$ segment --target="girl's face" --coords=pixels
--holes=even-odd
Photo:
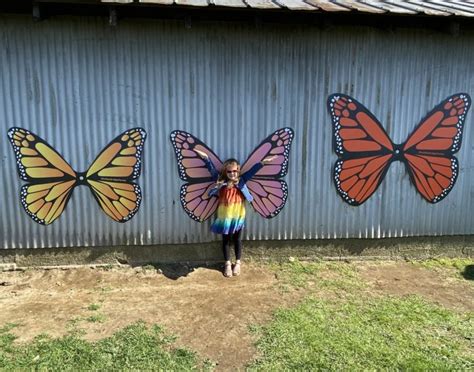
[[[232,163],[226,166],[226,175],[229,180],[233,182],[236,182],[238,179],[240,174],[240,170],[238,164]]]

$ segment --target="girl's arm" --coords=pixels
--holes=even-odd
[[[225,187],[225,183],[221,181],[218,181],[212,189],[208,191],[208,196],[212,197],[213,196],[218,196],[220,190],[224,185]]]
[[[209,156],[204,152],[198,150],[194,150],[202,159],[204,162],[207,168],[211,174],[212,179],[216,182],[215,186],[208,192],[208,196],[212,197],[213,196],[218,196],[219,190],[224,186],[224,182],[220,181],[218,181],[219,175],[218,171],[215,168],[214,164],[209,160]]]
[[[210,160],[208,155],[204,152],[198,150],[194,150],[201,158],[204,162],[211,175],[212,178],[215,182],[218,178],[219,176],[219,174],[214,165]]]
[[[244,174],[240,177],[240,182],[245,183],[251,179],[265,164],[269,163],[274,160],[277,156],[275,155],[270,157],[264,158],[261,162],[257,163]]]

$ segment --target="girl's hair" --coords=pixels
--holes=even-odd
[[[227,167],[232,164],[233,164],[237,165],[239,174],[240,176],[240,164],[237,159],[231,158],[224,161],[221,171],[219,175],[218,181],[222,181],[226,182],[229,180],[227,176]]]

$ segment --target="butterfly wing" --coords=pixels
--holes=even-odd
[[[253,201],[251,203],[253,207],[262,217],[270,219],[278,215],[285,205],[288,195],[288,187],[285,181],[281,180],[275,180],[254,178],[247,182],[247,186],[253,197]]]
[[[77,174],[56,150],[34,133],[25,129],[14,127],[9,129],[8,136],[14,150],[19,177],[28,183],[21,188],[20,197],[21,204],[29,216],[36,222],[45,225],[51,224],[60,216],[69,200],[76,182]]]
[[[288,188],[286,182],[280,179],[288,173],[289,155],[292,141],[294,137],[294,131],[290,128],[282,128],[277,130],[266,138],[250,155],[241,168],[241,172],[243,176],[256,164],[260,162],[266,157],[275,155],[277,157],[271,162],[266,164],[247,182],[247,186],[253,198],[252,205],[257,212],[262,216],[266,218],[272,218],[279,214],[286,202],[288,194]]]
[[[215,196],[209,198],[208,193],[215,181],[204,162],[195,150],[201,151],[208,154],[210,160],[218,172],[222,167],[222,162],[219,158],[210,148],[197,138],[189,133],[179,130],[175,130],[170,135],[170,139],[176,156],[180,178],[185,181],[189,182],[181,187],[180,196],[181,203],[188,216],[199,222],[203,222],[208,218],[216,211],[218,204],[218,198]]]
[[[144,129],[140,128],[134,128],[124,132],[118,136],[104,148],[91,165],[85,175],[85,182],[90,188],[94,196],[105,213],[114,220],[118,222],[127,222],[137,213],[142,199],[141,192],[139,185],[133,182],[138,178],[141,172],[143,151],[144,142],[146,138],[146,133]]]
[[[418,192],[430,203],[437,203],[448,195],[455,183],[458,173],[458,160],[453,156],[460,148],[461,144],[465,118],[471,104],[471,100],[468,94],[458,93],[447,98],[434,108],[418,125],[402,146],[403,155],[410,177]]]
[[[394,156],[395,147],[380,123],[367,108],[350,96],[339,94],[333,94],[328,97],[327,106],[332,119],[334,139],[333,143],[334,149],[339,158],[335,164],[333,175],[337,190],[344,201],[355,206],[362,204],[374,193],[382,181]]]
[[[183,181],[192,182],[206,181],[212,179],[212,177],[204,162],[195,150],[201,151],[207,154],[210,160],[218,171],[222,168],[222,162],[219,158],[210,148],[197,138],[189,133],[180,130],[171,131],[170,137],[178,164],[178,169],[180,177]]]
[[[180,201],[188,216],[198,222],[202,222],[212,216],[216,210],[218,205],[218,199],[216,196],[208,197],[208,192],[214,187],[215,183],[213,180],[208,182],[202,182],[182,185],[180,193]]]

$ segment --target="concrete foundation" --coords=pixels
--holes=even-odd
[[[244,241],[244,258],[259,260],[284,260],[293,257],[303,260],[357,260],[380,259],[388,260],[407,259],[425,259],[437,257],[474,257],[474,236],[463,236],[423,237],[374,239],[301,240],[271,241]],[[223,260],[220,248],[220,241],[202,244],[143,246],[84,247],[62,248],[28,249],[7,249],[0,251],[0,269],[7,270],[20,269],[30,267],[49,267],[95,265],[117,265],[124,264],[134,266],[148,264],[173,264],[177,263],[198,264],[216,263]]]

